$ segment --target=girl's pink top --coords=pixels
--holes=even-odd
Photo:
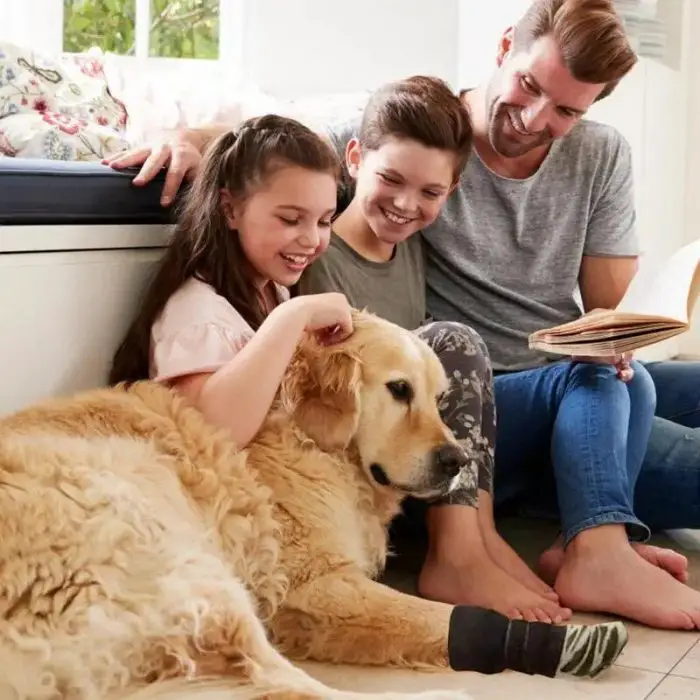
[[[192,277],[169,299],[151,331],[149,375],[151,379],[162,382],[190,374],[213,372],[229,362],[246,344],[255,333],[236,309],[223,297],[217,294],[211,286]],[[278,301],[283,302],[289,298],[288,289],[277,285]]]

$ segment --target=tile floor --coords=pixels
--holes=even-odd
[[[700,700],[700,633],[664,632],[630,624],[630,643],[614,668],[595,680],[574,680],[567,678],[546,679],[508,672],[493,676],[449,672],[435,674],[370,668],[338,667],[309,663],[302,665],[307,671],[332,687],[361,691],[415,691],[433,689],[465,689],[474,700],[566,700],[570,699],[621,700]],[[518,521],[508,523],[505,529],[507,538],[528,560],[550,540],[552,532],[540,524]],[[411,593],[415,585],[415,561],[405,560],[388,573],[387,583]],[[686,552],[691,562],[691,585],[700,590],[700,552]],[[594,616],[577,616],[581,621],[593,621]],[[656,544],[669,544],[657,538]]]

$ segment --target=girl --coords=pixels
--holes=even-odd
[[[473,471],[447,503],[436,504],[427,511],[428,551],[419,579],[419,592],[424,596],[452,603],[464,603],[491,608],[509,616],[544,621],[556,621],[570,617],[570,611],[559,606],[557,596],[526,565],[496,532],[493,517],[493,468],[496,423],[491,369],[486,346],[475,331],[458,323],[426,323],[425,281],[420,231],[434,221],[457,182],[472,148],[472,130],[469,116],[462,102],[440,79],[418,76],[386,85],[372,95],[362,117],[359,138],[350,139],[345,148],[347,173],[354,182],[354,196],[334,223],[328,252],[305,272],[297,288],[301,295],[335,290],[344,292],[354,307],[365,307],[404,327],[416,330],[435,349],[452,379],[450,392],[442,401],[443,418],[473,457]]]
[[[110,383],[148,378],[167,382],[190,399],[212,423],[228,428],[239,447],[247,445],[261,426],[303,332],[318,332],[330,343],[352,333],[350,307],[344,295],[332,293],[289,300],[287,288],[297,282],[304,270],[328,245],[331,217],[336,207],[338,157],[324,140],[296,121],[275,116],[266,116],[246,121],[237,132],[223,133],[212,145],[185,201],[169,246],[147,294],[144,305],[115,356]]]

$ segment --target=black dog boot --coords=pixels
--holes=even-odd
[[[594,677],[613,664],[627,644],[628,634],[624,625],[618,622],[589,625],[575,625],[557,626],[545,623],[510,620],[497,612],[469,606],[456,606],[451,614],[448,642],[449,663],[452,669],[459,671],[467,670],[490,674],[509,669],[532,675],[554,676],[561,673],[584,677]]]

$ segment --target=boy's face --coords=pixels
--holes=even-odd
[[[413,140],[390,137],[376,150],[362,152],[356,138],[349,142],[346,151],[346,156],[349,172],[356,181],[355,197],[368,224],[377,237],[385,243],[395,244],[405,240],[434,221],[454,186],[454,173],[456,165],[456,156],[451,152],[427,147]]]

